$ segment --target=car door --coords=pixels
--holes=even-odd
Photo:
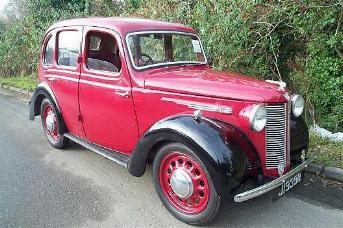
[[[81,53],[82,35],[82,27],[67,27],[55,30],[51,34],[51,39],[54,39],[54,49],[53,64],[46,64],[43,68],[45,78],[49,83],[52,88],[58,103],[64,121],[69,132],[80,137],[84,137],[84,133],[82,124],[79,119],[78,86],[79,79],[80,77],[81,67],[78,61],[78,58]]]
[[[118,34],[111,30],[91,27],[84,27],[83,38],[83,50],[81,75],[79,87],[79,99],[82,121],[86,136],[89,141],[106,148],[125,153],[130,154],[137,142],[138,138],[138,130],[131,90],[131,84],[124,57],[122,56],[123,50],[121,40]]]

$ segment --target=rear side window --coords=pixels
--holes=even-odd
[[[53,58],[54,54],[53,52],[55,44],[54,40],[55,39],[51,36],[46,44],[44,54],[44,65],[52,65],[53,63]]]
[[[80,51],[80,47],[81,37],[79,32],[77,31],[63,31],[59,33],[58,38],[58,64],[64,66],[76,67],[77,65],[77,59],[79,55]]]

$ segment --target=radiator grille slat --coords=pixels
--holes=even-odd
[[[288,141],[287,136],[287,119],[288,115],[287,108],[287,104],[269,105],[266,106],[267,113],[266,136],[265,134],[266,140],[266,165],[267,169],[277,168],[280,163],[286,165],[287,153],[287,145]]]

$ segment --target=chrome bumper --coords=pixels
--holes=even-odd
[[[305,161],[301,164],[290,171],[284,175],[268,183],[258,187],[242,193],[238,194],[234,196],[234,201],[237,202],[243,202],[261,195],[266,193],[276,188],[281,186],[286,180],[290,178],[297,173],[301,171],[307,167],[309,163],[314,162],[312,161],[316,159],[316,156],[313,156]]]

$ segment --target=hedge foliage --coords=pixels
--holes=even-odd
[[[8,16],[0,21],[0,75],[13,76],[23,74],[29,74],[36,71],[41,38],[49,25],[56,21],[67,18],[86,16],[129,16],[150,18],[190,25],[199,31],[208,57],[213,66],[217,69],[235,71],[262,79],[282,80],[288,83],[288,87],[294,92],[299,92],[305,95],[307,110],[306,115],[308,120],[335,131],[343,131],[343,34],[342,30],[343,0],[193,0],[164,0],[128,0],[124,1],[100,0],[93,1],[87,0],[13,0],[7,12]]]

